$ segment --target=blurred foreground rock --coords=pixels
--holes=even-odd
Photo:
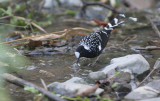
[[[158,98],[153,98],[149,99],[139,100],[140,101],[160,101],[160,97],[156,97]]]
[[[138,88],[134,90],[127,95],[126,94],[125,99],[132,100],[139,100],[151,98],[157,97],[160,93],[160,87],[159,83],[160,85],[160,80],[155,80],[151,82],[144,86]],[[151,100],[147,100],[145,101],[149,101]]]
[[[79,94],[84,91],[88,90],[88,89],[92,88],[92,86],[85,84],[81,84],[85,81],[83,79],[76,77],[75,77],[71,78],[71,79],[67,81],[62,83],[56,82],[52,83],[48,85],[48,90],[50,91],[54,91],[58,94],[64,95],[67,96],[71,96]],[[97,95],[101,94],[104,90],[100,88],[97,88],[95,92],[89,95]]]

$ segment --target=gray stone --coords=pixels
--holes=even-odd
[[[83,4],[81,0],[60,0],[61,3],[68,6],[74,6],[81,7]]]
[[[48,85],[48,90],[50,91],[54,91],[58,94],[59,94],[67,96],[72,96],[70,95],[74,96],[73,95],[79,94],[84,91],[88,89],[92,88],[92,86],[83,84],[80,84],[68,82],[61,83],[57,82],[55,82],[53,83]],[[90,95],[97,95],[101,94],[104,90],[100,88],[97,88],[99,89],[96,89],[96,91]]]
[[[117,75],[116,76],[114,79],[114,82],[125,83],[129,83],[131,79],[131,74],[127,72],[121,72]]]
[[[160,97],[156,97],[158,98],[153,98],[149,99],[139,100],[140,101],[160,101]]]
[[[117,65],[115,64],[111,64],[107,66],[101,71],[104,72],[106,74],[107,74],[108,77],[113,76],[116,71],[115,68],[116,70]]]
[[[152,88],[157,90],[160,91],[160,80],[155,80],[151,82],[146,85],[147,86],[152,87]]]
[[[87,82],[83,79],[79,77],[74,77],[64,82],[65,83],[76,83],[83,84],[87,84]]]
[[[148,86],[142,86],[144,87],[140,87],[134,90],[127,95],[126,94],[125,99],[134,100],[148,99],[149,98],[157,97],[159,93],[159,91],[152,88]]]
[[[146,71],[149,70],[150,67],[149,64],[143,56],[139,54],[134,54],[132,55],[128,55],[123,57],[115,58],[111,60],[111,64],[110,65],[105,67],[102,71],[106,74],[112,70],[114,70],[116,68],[120,69],[118,70],[128,69],[133,73],[137,74],[141,74]]]
[[[101,71],[96,71],[98,72],[93,72],[89,73],[88,77],[90,78],[88,79],[97,80],[101,80],[106,78],[106,74],[105,73]]]
[[[127,83],[121,84],[123,83],[120,84],[113,90],[119,94],[119,96],[123,96],[123,97],[128,94],[131,90],[131,85]]]
[[[126,99],[130,99],[137,100],[146,99],[156,97],[160,94],[160,87],[159,83],[160,85],[160,80],[155,80],[151,82],[144,86],[138,88],[129,93],[127,96],[125,96]]]

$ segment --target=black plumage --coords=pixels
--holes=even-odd
[[[80,42],[76,50],[75,54],[77,58],[77,62],[75,63],[78,63],[80,57],[93,58],[99,56],[102,52],[103,50],[106,46],[109,39],[111,33],[113,29],[117,27],[120,24],[124,22],[124,21],[119,22],[119,17],[125,17],[125,16],[121,14],[121,15],[116,18],[112,19],[114,20],[110,22],[112,23],[108,23],[107,26],[105,26],[102,30],[94,32],[84,37]]]

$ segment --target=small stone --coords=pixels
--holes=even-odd
[[[133,55],[128,55],[123,57],[115,58],[111,60],[111,64],[110,65],[105,67],[102,71],[106,74],[110,71],[116,68],[120,69],[118,70],[129,69],[132,73],[137,74],[139,74],[137,75],[141,74],[146,71],[149,70],[150,67],[149,64],[144,57],[140,54],[131,54]]]
[[[158,98],[153,98],[149,99],[139,100],[140,101],[160,101],[160,97],[156,97]]]
[[[98,72],[93,72],[89,73],[88,77],[90,78],[88,79],[97,80],[101,80],[106,78],[106,77],[105,73],[101,71],[96,71]]]
[[[79,77],[74,77],[64,82],[65,83],[74,83],[83,84],[87,84],[87,82],[83,79]]]
[[[119,96],[123,96],[123,97],[129,93],[130,91],[131,93],[131,85],[126,83],[122,84],[120,84],[114,89],[116,93],[117,92],[119,95]]]
[[[117,88],[120,83],[116,82],[114,83],[113,83],[111,87],[113,88],[111,89],[113,89]]]
[[[148,99],[149,98],[157,97],[159,93],[159,91],[152,88],[148,86],[142,86],[144,87],[140,87],[134,90],[127,95],[126,94],[125,99],[134,100]]]
[[[117,75],[116,76],[114,79],[115,82],[124,83],[124,82],[129,83],[131,79],[131,74],[127,72],[121,72]]]
[[[151,82],[146,85],[147,86],[152,87],[154,89],[158,90],[160,94],[160,80],[155,80]]]

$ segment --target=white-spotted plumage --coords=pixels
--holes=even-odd
[[[108,23],[108,25],[101,30],[99,31],[94,32],[86,36],[81,40],[77,49],[76,50],[75,54],[77,58],[77,64],[80,57],[92,58],[93,58],[101,54],[101,53],[106,46],[109,39],[110,34],[113,29],[118,26],[118,25],[124,23],[122,22],[123,21],[119,22],[118,18],[114,18],[112,22]],[[124,17],[126,16],[121,14],[120,16]],[[77,57],[78,55],[79,57]],[[76,53],[77,52],[79,53]]]

